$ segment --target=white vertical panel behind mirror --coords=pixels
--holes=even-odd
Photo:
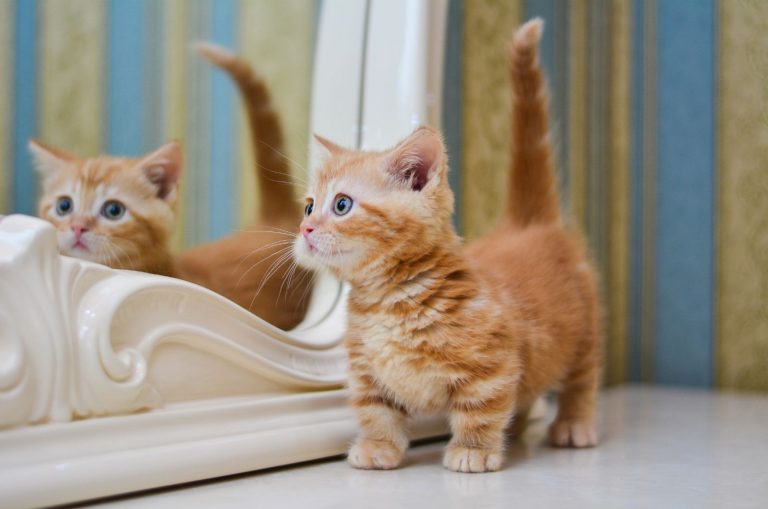
[[[376,150],[388,148],[407,135],[417,127],[426,124],[440,128],[440,116],[445,30],[448,4],[448,0],[370,0],[369,33],[365,63],[363,91],[363,125],[362,148]]]
[[[321,29],[317,39],[314,66],[310,123],[311,133],[317,133],[345,147],[356,147],[360,122],[360,108],[361,86],[366,30],[366,18],[369,0],[324,0],[320,20]],[[318,147],[314,140],[310,138],[310,167],[315,168],[323,156],[322,149]],[[343,97],[343,101],[333,99]]]
[[[310,119],[310,155],[309,180],[325,154],[312,137],[317,133],[345,147],[357,147],[359,128],[361,122],[360,109],[365,42],[367,27],[368,0],[325,0],[322,5],[315,51]],[[304,320],[290,334],[309,343],[324,342],[337,336],[346,322],[346,310],[343,286],[331,276],[323,274],[318,276]]]

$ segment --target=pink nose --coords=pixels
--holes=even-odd
[[[79,240],[83,233],[85,233],[89,229],[81,225],[72,225],[72,229],[75,234],[77,240],[78,239]]]
[[[303,226],[302,229],[302,233],[305,238],[307,238],[308,237],[310,233],[314,231],[314,228],[309,226]]]

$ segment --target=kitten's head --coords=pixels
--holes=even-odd
[[[455,239],[450,219],[453,211],[453,195],[447,181],[447,157],[441,136],[431,128],[421,127],[392,149],[381,152],[363,152],[344,149],[320,137],[315,137],[327,150],[328,156],[315,175],[306,198],[305,216],[294,246],[295,257],[300,264],[310,268],[328,269],[338,277],[347,280],[372,274],[387,260],[408,260],[430,251],[438,244]]]
[[[101,263],[114,267],[141,270],[152,270],[146,266],[146,255],[165,248],[174,224],[179,177],[182,167],[182,151],[179,142],[171,142],[145,156],[133,159],[104,156],[82,159],[31,139],[29,146],[36,168],[43,177],[43,191],[39,204],[39,216],[51,222],[57,229],[59,250],[63,254]]]

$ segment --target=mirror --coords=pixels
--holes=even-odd
[[[184,163],[175,205],[176,215],[168,243],[174,267],[171,273],[215,290],[285,330],[294,328],[303,319],[311,291],[312,276],[291,268],[290,241],[301,217],[300,195],[307,173],[313,58],[320,3],[308,0],[171,0],[134,2],[79,0],[64,2],[1,2],[0,10],[0,65],[9,70],[0,76],[0,214],[17,213],[36,215],[45,177],[36,171],[26,143],[32,138],[82,159],[103,155],[136,158],[150,153],[170,140],[181,141]],[[262,115],[260,131],[253,139],[241,94],[231,77],[200,56],[193,46],[197,41],[208,41],[230,50],[248,64],[263,81],[270,99],[255,94],[259,112],[271,106],[275,118]],[[64,225],[69,242],[78,242],[119,215],[126,222],[132,207],[106,209],[106,202],[94,205],[94,224]],[[129,240],[110,249],[116,260],[126,250],[131,263],[148,253],[140,246],[133,251]],[[71,192],[55,191],[49,213],[57,218],[56,206],[75,209],[79,199],[60,201]],[[285,210],[293,211],[293,220],[276,213]],[[125,203],[118,192],[111,200]]]

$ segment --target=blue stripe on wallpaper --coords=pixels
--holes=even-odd
[[[234,227],[235,210],[238,204],[234,186],[234,178],[236,174],[235,155],[235,136],[234,97],[235,90],[231,79],[221,71],[216,70],[212,74],[210,91],[211,109],[211,144],[208,180],[210,188],[209,225],[208,238],[213,239],[231,233]],[[236,34],[234,28],[237,24],[236,4],[235,0],[218,0],[212,3],[212,39],[216,43],[229,48],[235,48]]]
[[[28,139],[37,136],[37,46],[37,0],[17,0],[15,7],[15,34],[14,63],[15,67],[14,84],[13,181],[11,196],[13,200],[10,209],[15,212],[34,215],[36,211],[37,183],[37,175],[33,168],[27,146]]]
[[[144,92],[144,17],[145,1],[110,0],[108,7],[108,42],[107,71],[108,75],[107,122],[107,150],[111,155],[136,156],[145,151],[143,130]]]
[[[655,355],[654,361],[656,380],[661,383],[706,386],[712,385],[714,265],[713,260],[715,149],[715,65],[716,59],[715,0],[658,1],[658,140],[656,251],[657,257]]]
[[[449,0],[444,59],[444,75],[442,105],[442,125],[450,163],[449,182],[455,196],[454,225],[457,231],[462,231],[462,170],[461,166],[462,158],[462,108],[463,76],[463,29],[464,9],[462,0]]]
[[[632,130],[630,188],[631,197],[630,210],[630,249],[629,270],[630,286],[628,324],[629,333],[628,354],[628,377],[630,381],[642,381],[642,343],[643,333],[642,308],[643,262],[643,223],[644,207],[643,192],[644,148],[644,77],[644,13],[643,2],[635,0],[632,5],[631,27],[632,39],[631,61],[632,61],[631,85],[633,92],[631,100],[631,126]]]

